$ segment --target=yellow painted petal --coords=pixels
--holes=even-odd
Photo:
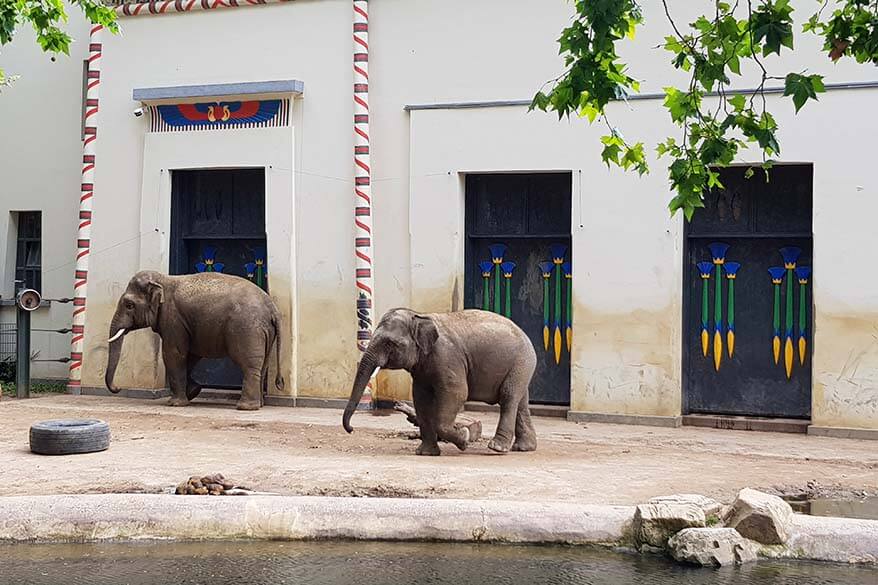
[[[702,330],[701,337],[701,341],[703,354],[706,358],[708,354],[709,340],[709,335],[706,330]]]
[[[714,336],[714,358],[715,368],[717,372],[719,370],[722,357],[722,338],[721,333],[717,331]]]
[[[556,327],[554,334],[554,348],[556,365],[560,363],[561,352],[562,346],[562,339],[560,327]]]
[[[800,336],[798,345],[800,361],[800,365],[804,365],[805,358],[807,345],[806,339]]]
[[[727,346],[729,358],[732,358],[734,353],[735,335],[733,331],[729,330],[727,333]]]
[[[543,334],[544,346],[546,351],[548,351],[549,347],[550,334],[549,327],[544,325]]]
[[[791,378],[791,374],[792,370],[794,354],[793,348],[793,344],[791,338],[787,338],[786,340],[784,352],[786,372],[788,379]]]
[[[569,353],[571,351],[572,343],[572,329],[573,328],[569,327],[566,330],[566,335],[567,349]]]
[[[780,339],[777,335],[773,339],[773,352],[775,364],[779,364],[780,350],[781,344]]]

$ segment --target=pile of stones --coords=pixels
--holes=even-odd
[[[237,487],[235,482],[225,479],[222,474],[218,473],[202,477],[192,476],[186,481],[179,484],[176,488],[175,493],[179,495],[230,495],[229,493]]]
[[[718,566],[747,563],[757,560],[758,555],[772,545],[784,545],[789,537],[793,514],[791,506],[778,497],[747,488],[740,491],[734,503],[729,508],[705,496],[686,494],[654,498],[647,503],[637,506],[634,521],[634,533],[636,544],[641,552],[666,553],[680,562],[705,566]]]

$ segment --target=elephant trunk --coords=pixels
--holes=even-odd
[[[367,385],[373,373],[379,366],[378,361],[373,353],[367,350],[364,354],[359,363],[353,386],[349,400],[343,415],[343,427],[350,434],[353,430],[350,424],[350,419],[357,408]]]
[[[118,319],[114,317],[110,327],[109,348],[108,359],[105,377],[105,382],[109,391],[113,393],[118,393],[119,389],[113,386],[113,382],[116,370],[121,354],[124,336],[126,332],[125,328],[119,326]]]

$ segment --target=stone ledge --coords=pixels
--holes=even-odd
[[[532,416],[562,418],[566,418],[569,412],[569,407],[557,405],[531,404],[529,409]],[[464,408],[465,411],[474,412],[487,412],[500,413],[499,405],[492,405],[484,403],[466,401]]]
[[[171,396],[168,388],[154,389],[145,389],[133,388],[123,389],[117,394],[112,393],[104,387],[97,387],[81,386],[78,393],[73,391],[74,394],[98,396],[118,396],[127,398],[148,399],[153,400]]]
[[[792,518],[790,536],[784,547],[764,547],[760,552],[763,556],[847,563],[878,563],[878,520],[871,520],[812,516],[795,514]]]
[[[730,430],[789,433],[798,434],[805,434],[811,422],[807,420],[776,418],[776,419],[753,417],[718,415],[691,414],[682,416],[683,426],[689,426]]]
[[[584,544],[616,546],[628,543],[633,507],[491,501],[263,496],[193,496],[126,494],[102,495],[0,497],[0,542],[79,542],[109,540],[164,539],[226,540],[239,539],[265,540],[342,539],[416,541],[489,542]]]
[[[872,440],[878,440],[878,429],[853,428],[849,427],[829,427],[810,425],[807,429],[808,435],[849,439]]]
[[[76,542],[160,539],[177,540],[266,540],[345,539],[399,541],[501,542],[537,544],[581,544],[616,547],[633,545],[634,506],[619,506],[475,500],[309,497],[297,496],[190,496],[131,494],[102,494],[98,495],[24,496],[0,497],[0,542]],[[795,515],[786,546],[762,546],[759,554],[764,557],[854,563],[878,564],[878,521]]]
[[[633,425],[652,426],[672,428],[678,428],[682,426],[682,416],[676,416],[634,415],[602,413],[596,413],[577,411],[570,411],[567,415],[567,420],[573,422],[588,422]]]

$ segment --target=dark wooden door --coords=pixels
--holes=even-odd
[[[531,403],[566,405],[570,402],[570,348],[572,341],[571,256],[571,176],[568,172],[538,174],[492,174],[468,175],[466,179],[466,251],[465,304],[468,308],[488,309],[509,317],[528,334],[537,352],[538,363],[530,389]]]
[[[686,228],[687,251],[684,269],[686,285],[684,340],[685,412],[795,418],[810,418],[811,399],[811,364],[813,308],[811,297],[812,253],[812,169],[810,165],[783,165],[770,170],[769,183],[760,169],[748,180],[745,168],[724,169],[720,179],[727,189],[708,195],[705,209],[698,210]]]
[[[265,190],[264,169],[224,169],[220,170],[190,170],[174,171],[172,177],[171,274],[188,274],[207,271],[221,272],[247,278],[268,291],[268,274],[265,226]],[[241,388],[242,376],[239,368],[227,358],[202,360],[196,368],[193,377],[203,385],[216,388]]]

